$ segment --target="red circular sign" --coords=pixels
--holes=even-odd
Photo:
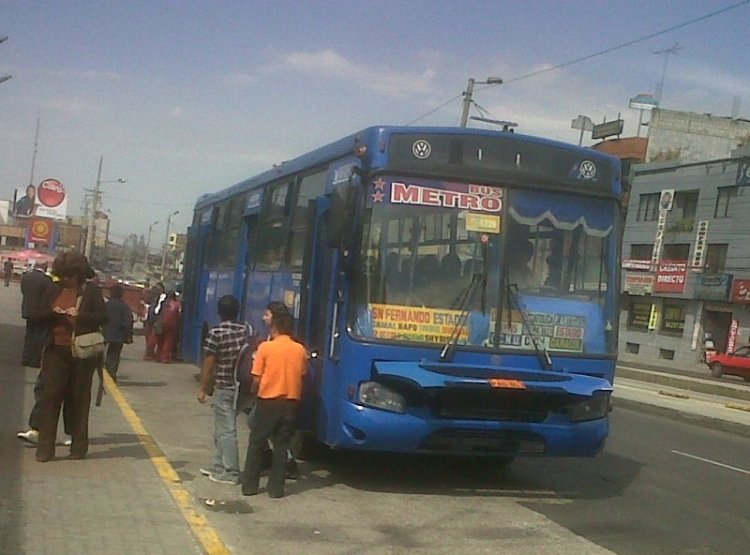
[[[52,208],[59,206],[65,200],[65,190],[63,185],[59,180],[53,179],[47,179],[42,181],[37,190],[37,195],[39,202],[45,206]]]

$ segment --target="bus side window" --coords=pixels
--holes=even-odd
[[[284,257],[289,209],[289,193],[293,182],[283,182],[272,185],[258,229],[258,237],[255,268],[261,270],[278,270]]]

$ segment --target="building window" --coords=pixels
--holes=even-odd
[[[689,259],[690,244],[667,244],[669,245],[664,245],[663,254],[660,259],[664,260],[679,261],[684,261]]]
[[[669,360],[674,360],[675,352],[674,350],[666,349],[661,349],[660,347],[659,357],[660,359]]]
[[[630,354],[639,354],[640,348],[640,344],[630,342],[626,342],[626,352]]]
[[[688,232],[693,230],[694,221],[699,197],[699,191],[680,191],[675,194],[673,207],[670,216],[670,223],[668,227],[668,231],[677,232]]]
[[[682,336],[684,330],[686,311],[686,305],[671,301],[665,301],[663,308],[663,315],[661,321],[661,331]]]
[[[634,260],[646,260],[651,259],[652,254],[653,250],[653,244],[632,244],[630,252],[630,258]]]
[[[628,315],[628,326],[630,329],[642,331],[648,331],[652,305],[650,302],[646,302],[635,300],[631,300]]]
[[[738,191],[738,186],[729,186],[727,187],[720,187],[719,186],[714,215],[715,218],[726,218],[731,217],[730,212],[730,206],[737,195]]]
[[[726,267],[726,263],[728,244],[709,244],[706,251],[706,257],[705,274],[714,275],[724,273]]]
[[[637,219],[637,221],[656,221],[658,218],[658,208],[660,197],[660,193],[650,193],[646,194],[641,194],[639,204]]]

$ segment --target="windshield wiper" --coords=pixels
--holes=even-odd
[[[522,320],[522,324],[530,338],[536,354],[541,366],[544,370],[551,371],[553,367],[552,359],[545,347],[540,347],[539,341],[536,334],[529,323],[529,318],[520,298],[517,284],[507,282],[508,297],[512,299],[521,315]],[[510,311],[510,303],[509,308]]]
[[[451,360],[454,350],[462,331],[466,324],[476,291],[479,285],[482,284],[481,299],[481,309],[483,313],[485,312],[487,277],[486,269],[487,267],[487,245],[482,243],[482,272],[473,274],[471,282],[465,291],[459,306],[460,314],[448,340],[442,349],[439,356],[440,360]]]
[[[454,348],[467,321],[472,301],[478,285],[484,281],[482,274],[474,274],[471,283],[466,289],[460,304],[458,308],[461,312],[448,340],[442,349],[439,358],[442,360],[449,360],[453,352]]]

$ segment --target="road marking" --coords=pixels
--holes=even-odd
[[[230,555],[231,552],[222,541],[215,530],[209,525],[205,517],[196,508],[192,501],[190,493],[184,487],[181,480],[176,472],[143,424],[122,393],[107,372],[103,372],[107,389],[127,421],[137,436],[139,441],[146,451],[157,472],[163,481],[193,533],[199,541],[207,555]]]
[[[749,475],[750,475],[750,470],[743,469],[722,463],[709,459],[676,450],[672,450],[672,453],[711,464],[724,468]]]

